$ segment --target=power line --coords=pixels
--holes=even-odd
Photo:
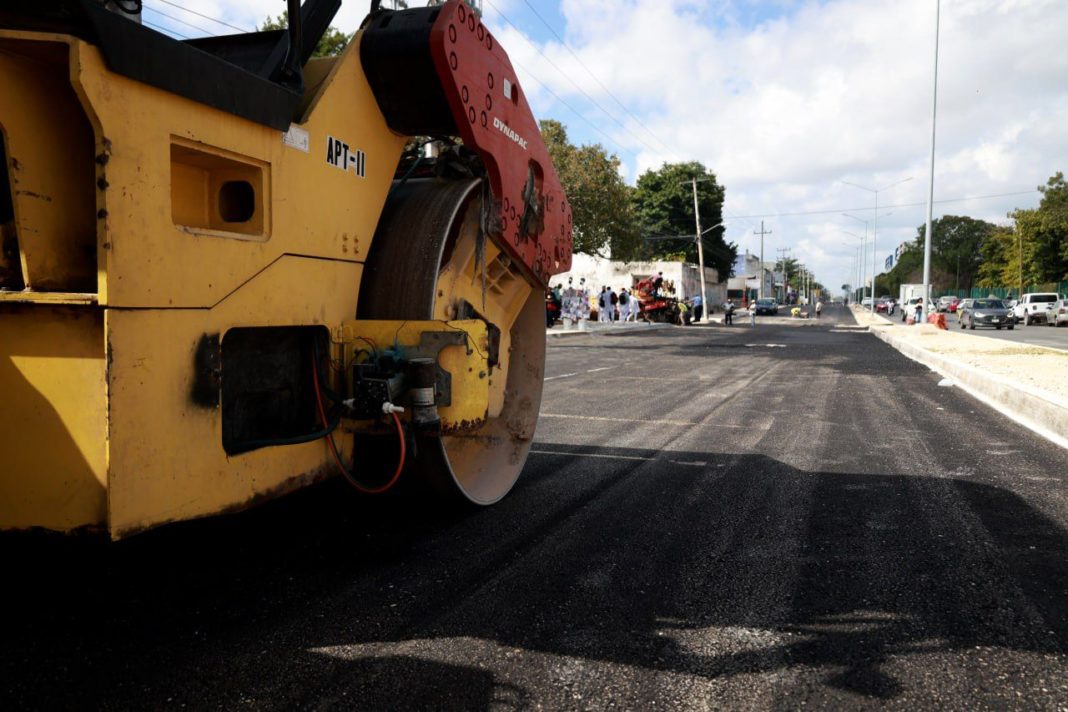
[[[142,19],[143,24],[154,29],[166,34],[174,35],[181,39],[190,39],[188,36],[174,30]]]
[[[619,148],[621,152],[628,153],[635,158],[637,157],[635,153],[626,149],[597,126],[590,120],[557,94],[531,72],[520,64],[515,63],[515,66],[527,73],[530,77],[533,80],[550,94],[558,101],[566,107],[576,116],[582,120],[609,142]]]
[[[210,20],[219,24],[244,33],[252,32],[250,30],[240,27],[191,9],[182,6],[170,0],[159,0],[157,1],[200,17]]]
[[[806,211],[738,216],[731,216],[737,219],[743,219],[818,215],[845,212],[871,210],[873,206],[869,206],[828,210]],[[1036,188],[1031,190],[987,195],[972,196],[934,201],[934,203],[940,204],[958,202],[964,202],[972,200],[989,199],[1031,194],[1038,192]],[[897,208],[925,206],[927,202],[916,202],[881,206],[885,208]]]
[[[648,127],[641,119],[629,110],[588,67],[566,42],[528,0],[523,0],[527,6],[542,23],[571,55],[594,81],[610,96],[621,109],[625,112],[666,150],[671,154],[676,153]]]
[[[691,243],[695,240],[692,234],[676,235],[648,236],[640,238],[644,241],[670,240]],[[719,254],[726,255],[730,254],[730,248],[723,243],[719,243],[711,242],[709,237],[702,236],[701,241],[705,248],[711,252],[715,252]]]
[[[502,18],[506,22],[518,33],[521,38],[555,69],[564,78],[569,82],[587,99],[611,120],[621,127],[624,131],[644,145],[653,152],[658,151],[643,139],[632,132],[614,116],[584,90],[543,52],[539,47],[526,37],[522,30],[505,15],[491,0],[486,0]],[[612,141],[624,152],[629,154],[636,159],[638,155],[632,150],[626,149],[616,141]],[[544,82],[536,80],[544,87]],[[532,77],[533,73],[528,72]]]
[[[217,36],[215,33],[202,27],[161,11],[151,6],[145,6],[144,9],[149,10],[161,16],[190,27],[211,36]]]

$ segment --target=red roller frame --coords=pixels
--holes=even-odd
[[[572,250],[572,212],[535,120],[507,55],[470,7],[460,0],[451,0],[443,5],[430,34],[431,55],[464,144],[479,153],[486,166],[498,221],[490,227],[510,255],[521,263],[536,282],[545,285],[551,276],[570,270]],[[539,212],[528,217],[527,230],[522,230],[524,207],[533,203]],[[535,187],[531,200],[525,202],[524,195],[532,173]]]

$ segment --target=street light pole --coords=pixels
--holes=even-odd
[[[938,50],[940,11],[940,0],[936,0],[936,16],[934,54],[934,75],[932,109],[932,121],[929,182],[924,249],[924,290],[922,314],[925,318],[929,312],[930,290],[930,273],[932,242],[932,223],[935,155],[937,92]]]
[[[842,213],[842,215],[853,219],[864,224],[865,230],[864,237],[862,238],[866,256],[868,229],[869,222],[851,214],[847,213]],[[874,283],[874,269],[875,265],[874,252],[874,244],[873,246],[873,257],[872,261],[873,267],[873,275],[871,289],[871,306],[872,312],[874,315],[874,301],[875,303],[874,292],[875,288]],[[863,299],[863,282],[861,285]]]
[[[875,310],[875,300],[874,296],[875,290],[876,272],[877,268],[876,263],[876,250],[878,215],[878,197],[879,193],[897,185],[912,180],[911,176],[907,178],[877,189],[867,187],[847,181],[842,181],[843,183],[874,193],[875,197],[874,220],[872,240],[872,284],[871,288],[872,294],[871,312],[874,316]]]
[[[764,297],[763,288],[765,281],[764,258],[764,254],[763,250],[764,244],[764,236],[767,234],[772,234],[772,230],[765,230],[763,220],[761,220],[761,227],[759,232],[754,230],[754,234],[760,234],[760,251],[759,255],[760,265],[760,283],[758,287],[758,299],[762,299]]]
[[[788,277],[789,275],[786,261],[788,253],[792,251],[792,248],[777,248],[776,250],[780,255],[779,259],[782,266],[783,280],[783,287],[781,296],[781,300],[784,305],[787,301],[788,285]]]
[[[852,236],[861,240],[861,246],[858,247],[858,255],[857,259],[858,265],[858,277],[860,284],[860,306],[863,308],[862,302],[864,294],[864,282],[866,275],[866,259],[867,222],[861,219],[843,212],[843,215],[854,218],[861,222],[865,223],[865,235],[863,236],[847,231],[841,231],[845,234]]]

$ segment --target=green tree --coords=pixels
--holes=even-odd
[[[932,248],[932,269],[940,274],[938,289],[969,290],[977,279],[982,261],[982,250],[985,242],[998,227],[992,223],[964,216],[946,215],[933,221],[932,226],[933,235]],[[915,246],[922,251],[925,233],[925,224],[917,228],[918,235]]]
[[[981,261],[975,286],[993,288],[1017,284],[1019,277],[1019,263],[1018,256],[1020,248],[1014,228],[998,226],[988,237],[981,249],[980,257]]]
[[[1034,270],[1039,282],[1068,280],[1068,186],[1062,172],[1058,172],[1048,180],[1046,185],[1037,188],[1043,195],[1038,210],[1022,219],[1017,219],[1017,229],[1025,231],[1026,235],[1034,242]]]
[[[665,164],[659,169],[646,171],[638,179],[634,194],[634,203],[646,240],[641,252],[644,258],[664,259],[681,257],[690,262],[697,262],[693,192],[691,180],[696,177],[699,209],[703,231],[722,222],[724,188],[718,184],[715,174],[698,161],[683,163]],[[724,228],[720,226],[705,233],[703,240],[705,264],[717,269],[720,279],[724,280],[732,274],[734,262],[737,256],[737,246],[724,240]],[[679,235],[679,239],[647,239],[670,237]]]
[[[1058,172],[1049,178],[1045,186],[1038,186],[1042,196],[1038,209],[1017,209],[1007,215],[1015,221],[1012,228],[998,228],[982,247],[978,286],[999,287],[1008,286],[1018,290],[1037,284],[1068,279],[1068,185],[1062,172]]]
[[[347,34],[332,26],[325,31],[311,56],[316,57],[325,57],[340,54],[351,38],[353,34]],[[274,18],[269,17],[256,29],[260,31],[277,30],[285,30],[288,26],[286,15],[281,14]]]
[[[565,126],[557,120],[542,120],[540,124],[541,133],[572,209],[575,252],[602,254],[607,246],[613,259],[628,260],[637,256],[640,234],[631,199],[631,190],[619,174],[620,160],[614,155],[609,153],[599,144],[576,146],[569,140]]]
[[[1014,233],[1016,253],[1010,256],[1012,262],[1011,279],[1007,284],[1016,285],[1020,278],[1020,260],[1022,259],[1022,273],[1024,286],[1040,283],[1068,279],[1068,253],[1065,248],[1068,243],[1068,215],[1060,211],[1040,209],[1018,209],[1009,214],[1015,222]]]

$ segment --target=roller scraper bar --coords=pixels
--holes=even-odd
[[[552,275],[570,270],[572,247],[572,213],[536,123],[507,54],[469,6],[460,0],[450,0],[441,6],[373,14],[361,40],[361,59],[375,96],[392,130],[410,135],[459,136],[467,147],[478,153],[484,164],[493,200],[487,229],[536,284],[545,285]]]

